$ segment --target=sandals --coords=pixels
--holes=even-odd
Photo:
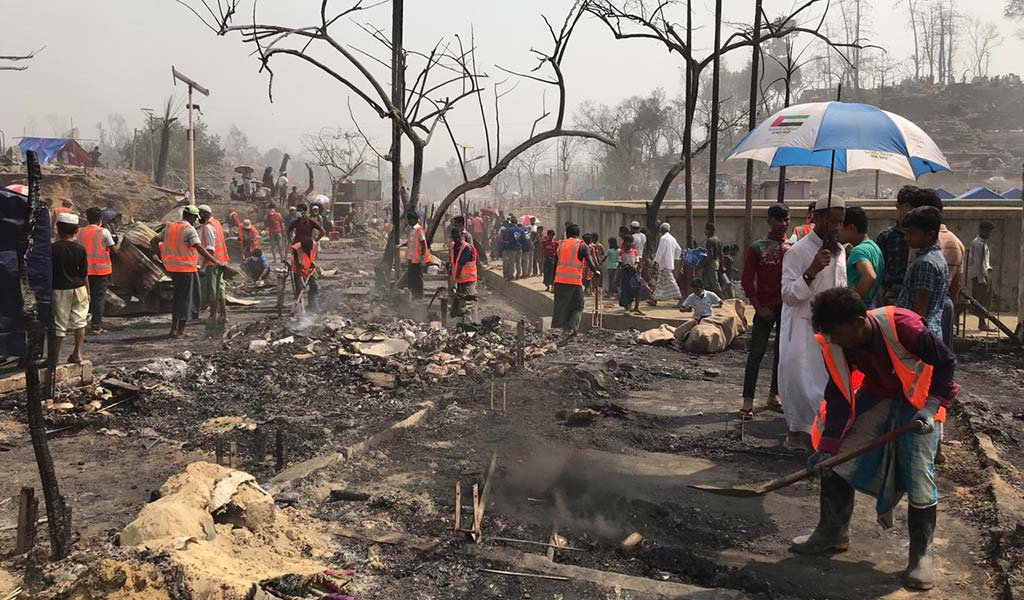
[[[747,421],[753,420],[754,416],[754,412],[753,409],[741,408],[739,411],[740,420]]]
[[[778,412],[783,412],[783,407],[781,401],[775,398],[771,397],[766,401],[766,408],[773,411]]]

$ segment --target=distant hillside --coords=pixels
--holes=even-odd
[[[855,91],[844,89],[844,101],[868,103],[901,115],[921,126],[939,145],[955,171],[975,179],[993,176],[1016,174],[1024,158],[1024,85],[1016,75],[946,86],[927,85],[906,83],[895,87]],[[827,90],[810,90],[802,96],[801,102],[828,101],[836,92]]]

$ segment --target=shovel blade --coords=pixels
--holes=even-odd
[[[690,488],[716,495],[741,498],[754,497],[763,496],[765,492],[758,489],[742,488],[738,487],[730,488],[726,488],[708,485],[688,485]]]

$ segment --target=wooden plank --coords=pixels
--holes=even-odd
[[[19,497],[19,509],[15,550],[14,555],[26,554],[34,547],[37,533],[38,501],[34,494],[34,487],[22,487]]]
[[[430,551],[441,545],[440,539],[422,537],[402,532],[376,530],[354,527],[332,526],[327,529],[331,534],[347,538],[389,545],[397,545],[409,547],[421,551]]]

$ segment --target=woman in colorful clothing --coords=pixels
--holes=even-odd
[[[632,308],[633,312],[639,313],[639,291],[641,284],[637,270],[637,266],[639,259],[639,253],[633,246],[634,237],[630,234],[625,234],[622,239],[622,244],[619,250],[617,274],[617,283],[619,291],[619,306],[627,312]]]

